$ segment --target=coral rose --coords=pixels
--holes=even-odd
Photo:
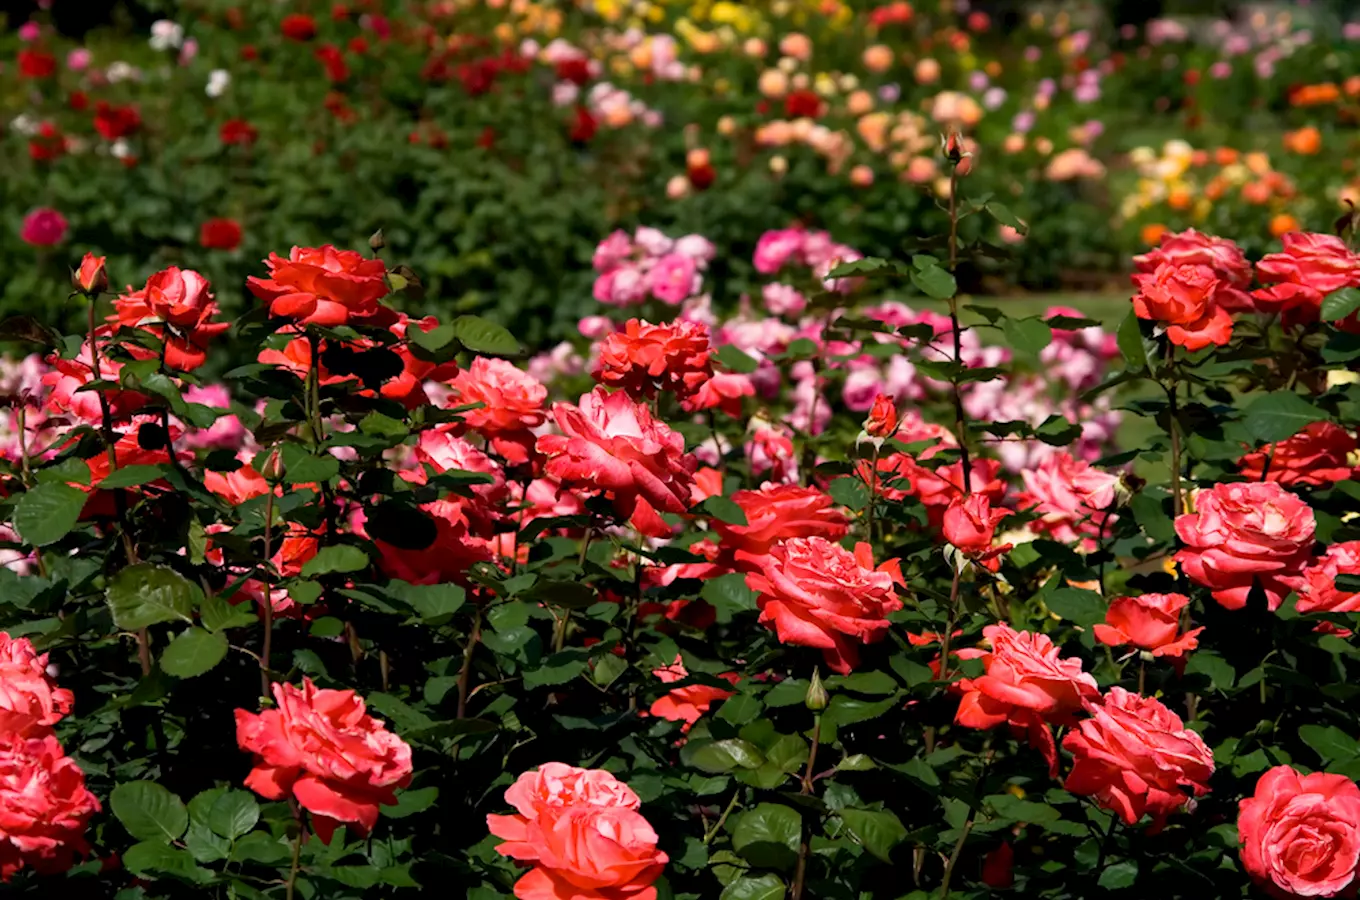
[[[1312,551],[1315,526],[1313,510],[1305,503],[1273,482],[1218,484],[1195,495],[1196,512],[1176,517],[1175,530],[1187,547],[1175,555],[1186,575],[1198,584],[1211,589],[1214,599],[1230,610],[1244,607],[1253,585],[1258,582],[1264,590],[1271,610],[1277,609],[1296,582]]]
[[[942,527],[945,540],[964,555],[973,559],[990,571],[998,571],[1000,563],[999,556],[1011,546],[993,547],[996,526],[1011,513],[1005,509],[993,509],[987,496],[983,494],[971,494],[965,498],[956,496],[943,515]]]
[[[389,292],[385,279],[386,267],[381,260],[367,258],[355,251],[338,250],[329,244],[318,248],[293,247],[287,260],[272,252],[266,262],[270,272],[269,279],[252,276],[247,279],[247,287],[259,299],[268,302],[270,315],[292,319],[300,323],[327,326],[350,324],[389,324],[396,316],[377,302]]]
[[[657,891],[653,886],[669,857],[657,848],[658,836],[643,816],[631,808],[578,805],[544,810],[526,825],[524,841],[498,846],[498,852],[536,865],[515,884],[514,894],[520,900],[657,900]]]
[[[647,285],[654,297],[672,306],[678,305],[691,296],[697,294],[701,287],[702,280],[698,273],[698,264],[693,258],[685,254],[674,252],[665,255],[655,261],[647,274]]]
[[[524,841],[526,825],[547,811],[575,806],[637,810],[642,802],[633,791],[607,771],[585,769],[551,761],[521,775],[505,794],[505,801],[516,809],[518,816],[488,815],[487,820],[490,832],[506,841]],[[504,855],[515,855],[506,851],[502,844]]]
[[[718,535],[723,551],[732,555],[738,566],[753,571],[757,570],[774,545],[791,538],[816,536],[837,542],[849,532],[849,523],[845,516],[835,508],[831,497],[817,488],[797,485],[765,483],[759,490],[743,490],[733,493],[731,499],[745,514],[748,524],[738,525],[714,519],[711,524]]]
[[[1128,826],[1137,823],[1145,813],[1151,815],[1158,829],[1168,815],[1181,807],[1193,796],[1205,794],[1214,769],[1213,755],[1197,733],[1184,727],[1182,720],[1155,698],[1144,697],[1114,685],[1100,702],[1088,702],[1087,709],[1092,715],[1064,737],[1063,747],[1074,755],[1074,766],[1064,786],[1070,793],[1094,797],[1099,806],[1117,814]]]
[[[860,661],[857,646],[882,640],[891,626],[886,617],[903,606],[893,587],[903,583],[897,559],[874,568],[870,545],[860,542],[853,554],[821,536],[792,538],[771,547],[758,572],[747,575],[747,585],[756,592],[761,622],[774,628],[781,642],[821,649],[831,670],[848,675]]]
[[[1301,613],[1318,612],[1360,612],[1360,592],[1350,591],[1337,586],[1337,578],[1341,575],[1360,575],[1360,541],[1350,541],[1329,546],[1323,555],[1312,562],[1304,571],[1300,582],[1295,586],[1298,593],[1297,611]]]
[[[1223,283],[1215,271],[1207,266],[1168,263],[1161,263],[1151,274],[1135,274],[1133,278],[1140,291],[1133,299],[1134,310],[1139,318],[1158,322],[1166,327],[1168,339],[1173,343],[1193,351],[1212,345],[1224,345],[1231,339],[1232,317],[1218,298],[1218,291]]]
[[[8,882],[16,872],[27,866],[39,872],[58,873],[71,868],[76,854],[84,854],[89,848],[83,836],[90,819],[102,807],[85,785],[84,774],[76,763],[66,755],[55,736],[25,737],[11,733],[0,733],[0,880]]]
[[[1231,240],[1201,233],[1193,228],[1178,233],[1164,232],[1160,235],[1160,245],[1147,253],[1133,257],[1137,271],[1147,274],[1154,273],[1161,264],[1168,263],[1177,266],[1195,265],[1208,267],[1214,271],[1220,281],[1216,295],[1217,304],[1230,311],[1251,311],[1255,307],[1248,290],[1253,280],[1252,266],[1239,246]]]
[[[1285,323],[1317,321],[1322,300],[1329,294],[1344,288],[1360,286],[1360,256],[1352,252],[1341,238],[1332,235],[1294,232],[1282,236],[1283,250],[1263,257],[1255,266],[1261,284],[1270,285],[1254,292],[1253,296],[1259,309],[1266,312],[1285,312]]]
[[[280,682],[271,686],[277,707],[257,714],[241,709],[235,710],[238,746],[255,755],[255,765],[244,784],[270,801],[291,797],[313,814],[313,828],[324,843],[329,843],[336,827],[349,824],[353,833],[365,835],[376,825],[380,805],[396,804],[395,789],[407,785],[413,772],[410,746],[366,713],[364,701],[352,690],[320,690],[306,677],[301,688]]]
[[[481,408],[461,413],[465,426],[489,439],[497,453],[513,464],[521,464],[529,460],[535,440],[531,430],[543,424],[546,419],[544,404],[548,389],[537,379],[505,360],[476,357],[467,368],[460,371],[448,384],[452,390],[447,405],[484,404]]]
[[[1181,593],[1165,594],[1145,594],[1135,597],[1119,597],[1113,600],[1107,610],[1104,623],[1094,625],[1093,632],[1099,641],[1109,646],[1119,646],[1130,644],[1155,656],[1179,657],[1198,647],[1197,636],[1204,628],[1196,628],[1181,634],[1179,628],[1181,611],[1190,603],[1190,599]]]
[[[885,439],[892,436],[898,428],[898,416],[893,399],[885,394],[880,393],[875,396],[873,404],[863,425],[863,431],[871,437]]]
[[[697,394],[713,376],[708,328],[700,323],[682,320],[654,325],[638,319],[630,319],[621,330],[608,335],[600,342],[593,376],[601,384],[622,389],[635,397],[654,397],[658,389],[673,392],[688,411],[696,408]]]
[[[1353,434],[1334,422],[1313,422],[1291,437],[1243,456],[1239,463],[1241,474],[1251,481],[1267,480],[1289,486],[1300,484],[1322,486],[1353,478],[1357,468],[1349,459],[1357,449],[1357,441]]]
[[[691,684],[670,691],[653,702],[649,710],[650,715],[672,721],[684,722],[683,731],[687,731],[714,703],[732,697],[735,692],[705,684]],[[683,664],[681,656],[677,654],[672,665],[654,669],[652,674],[664,683],[673,683],[689,678],[689,673]],[[716,677],[735,685],[740,677],[735,673],[725,673]]]
[[[144,328],[165,341],[164,361],[168,368],[188,371],[205,364],[210,341],[229,328],[229,323],[212,321],[219,311],[206,278],[197,272],[172,266],[151,276],[142,290],[119,296],[114,303],[116,315],[110,319],[125,327]],[[143,359],[155,358],[156,353],[148,348],[129,346],[133,355]]]
[[[991,651],[983,656],[984,674],[978,678],[961,680],[958,686],[963,695],[955,719],[958,724],[968,727],[987,729],[1008,723],[1014,732],[1026,734],[1030,743],[1041,751],[1048,762],[1053,778],[1057,775],[1057,749],[1049,724],[1070,725],[1085,702],[1099,697],[1096,681],[1091,675],[1083,673],[1080,659],[1064,659],[1047,635],[1029,632],[1017,632],[1004,622],[984,628],[984,636],[991,645]]]
[[[653,417],[649,408],[620,392],[612,394],[599,387],[582,396],[579,406],[559,402],[553,406],[554,419],[564,434],[539,437],[536,450],[547,456],[546,473],[560,481],[606,492],[613,501],[617,513],[644,534],[661,537],[672,533],[659,512],[683,513],[687,510],[697,460],[684,452],[684,438]]]
[[[1075,544],[1085,538],[1093,538],[1107,532],[1116,517],[1108,511],[1115,505],[1119,476],[1091,466],[1088,462],[1074,458],[1069,452],[1061,451],[1046,457],[1037,467],[1023,470],[1021,474],[1025,487],[1019,498],[1019,509],[1038,513],[1039,517],[1031,526],[1063,543]]]
[[[48,654],[38,654],[28,638],[12,638],[6,632],[0,632],[0,734],[19,736],[39,736],[71,711],[73,700],[72,691],[58,687],[47,672]]]
[[[1283,764],[1270,769],[1258,780],[1254,795],[1239,802],[1238,828],[1243,866],[1251,877],[1274,895],[1282,897],[1334,897],[1353,888],[1360,859],[1360,790],[1352,780],[1340,775],[1317,773],[1304,776]]]

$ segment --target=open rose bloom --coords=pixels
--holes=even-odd
[[[0,631],[0,734],[35,736],[43,734],[71,711],[73,700],[72,691],[57,686],[47,672],[48,655],[37,653],[28,638],[12,638],[6,633]]]
[[[1319,773],[1304,776],[1287,766],[1276,766],[1261,775],[1253,795],[1240,802],[1238,824],[1243,866],[1255,881],[1277,897],[1335,897],[1353,890],[1360,861],[1360,787],[1344,776]]]

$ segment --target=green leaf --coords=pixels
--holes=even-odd
[[[1073,423],[1063,416],[1054,414],[1050,416],[1035,429],[1034,433],[1037,438],[1045,443],[1055,446],[1064,446],[1071,443],[1082,436],[1082,426]]]
[[[745,526],[749,525],[747,517],[742,507],[727,497],[719,496],[711,496],[704,500],[700,505],[703,511],[713,518],[728,524],[739,526]]]
[[[1333,322],[1343,319],[1360,309],[1360,289],[1352,288],[1344,288],[1334,292],[1323,299],[1321,306],[1321,317],[1323,321]]]
[[[437,798],[439,790],[436,786],[417,789],[407,789],[397,793],[397,804],[382,807],[382,813],[385,818],[402,818],[422,812],[431,807]]]
[[[602,687],[608,687],[629,668],[628,662],[622,658],[610,653],[598,657],[595,661],[592,673],[592,679],[594,683]]]
[[[340,469],[340,461],[330,454],[313,455],[299,444],[282,444],[280,454],[284,469],[283,480],[290,484],[309,484],[325,482],[337,476]]]
[[[260,830],[250,832],[234,843],[231,853],[231,859],[235,861],[253,861],[266,865],[275,865],[289,859],[290,847],[286,841]]]
[[[318,553],[304,564],[301,571],[302,576],[308,578],[323,574],[335,572],[345,573],[361,571],[369,566],[369,557],[359,548],[345,543],[321,548]]]
[[[547,657],[540,667],[523,672],[523,685],[530,689],[565,684],[586,671],[587,659],[583,653],[577,650],[565,650]]]
[[[1214,688],[1220,691],[1232,690],[1236,677],[1236,672],[1232,665],[1213,652],[1204,650],[1199,650],[1191,654],[1185,668],[1186,674],[1201,674],[1209,677]]]
[[[407,328],[407,337],[409,342],[431,353],[438,353],[443,350],[455,340],[454,328],[449,324],[441,324],[427,331],[418,328]]]
[[[174,848],[160,842],[146,841],[134,845],[126,850],[121,857],[123,866],[133,875],[153,878],[158,875],[165,875],[200,884],[206,884],[214,879],[214,872],[199,866],[190,852]]]
[[[562,579],[546,579],[538,582],[524,595],[527,599],[535,600],[565,609],[581,609],[591,606],[599,600],[596,589],[589,584]]]
[[[130,488],[151,482],[163,477],[165,473],[165,467],[156,465],[132,465],[117,469],[99,483],[99,489]]]
[[[747,374],[754,372],[758,368],[759,362],[730,343],[718,348],[714,354],[715,358],[728,370],[736,373]]]
[[[1108,890],[1116,890],[1130,887],[1135,883],[1138,873],[1138,863],[1133,860],[1127,860],[1109,865],[1101,873],[1098,879],[1098,885]]]
[[[453,335],[465,348],[476,353],[498,356],[515,356],[522,352],[521,346],[512,334],[502,326],[485,319],[471,315],[463,315],[458,317],[451,323]]]
[[[944,300],[954,297],[957,292],[957,284],[954,276],[945,269],[932,263],[919,268],[911,273],[911,280],[916,287],[928,296],[938,300]]]
[[[1020,319],[1008,318],[1002,323],[1002,332],[1011,347],[1028,356],[1037,357],[1041,351],[1052,343],[1053,338],[1052,329],[1041,318],[1032,317]]]
[[[359,430],[366,435],[394,439],[401,439],[409,435],[410,430],[406,424],[398,420],[374,411],[367,414],[359,423]]]
[[[1242,414],[1244,425],[1251,436],[1261,443],[1273,443],[1289,438],[1311,423],[1328,419],[1328,414],[1291,391],[1277,391],[1256,397],[1245,409]]]
[[[754,610],[757,608],[755,592],[747,586],[745,575],[740,573],[730,573],[705,581],[700,593],[701,598],[711,604],[718,612],[720,621],[729,621],[735,613]]]
[[[252,830],[260,818],[260,808],[253,795],[245,791],[232,790],[224,792],[213,804],[207,818],[207,825],[215,833],[225,838],[234,840]]]
[[[38,485],[23,493],[15,505],[12,521],[21,538],[27,543],[37,546],[45,546],[60,540],[75,527],[89,494],[66,484],[58,483],[45,483]]]
[[[871,854],[885,863],[891,863],[891,850],[905,839],[908,832],[898,817],[890,811],[879,811],[844,808],[836,813],[843,821],[854,838]]]
[[[113,813],[133,837],[143,841],[169,842],[179,839],[188,827],[189,818],[187,809],[177,796],[159,784],[144,781],[118,784],[111,793],[109,800]]]
[[[1020,219],[1004,204],[994,201],[988,201],[983,207],[998,223],[1011,227],[1022,235],[1027,234],[1029,229],[1025,222]]]
[[[768,873],[753,877],[740,877],[728,884],[720,895],[720,900],[783,900],[787,890],[783,881],[776,875]]]
[[[171,569],[146,562],[121,569],[110,582],[106,591],[106,599],[117,627],[129,631],[135,631],[153,624],[178,620],[190,622],[196,589],[189,581]]]
[[[752,865],[763,868],[790,869],[796,864],[801,838],[801,816],[788,806],[771,803],[762,803],[738,816],[732,834],[732,848]]]
[[[1071,588],[1061,588],[1043,596],[1043,600],[1050,611],[1065,619],[1083,627],[1087,627],[1104,621],[1108,605],[1102,596],[1096,592]]]
[[[1117,329],[1116,333],[1117,345],[1129,369],[1135,371],[1144,371],[1148,369],[1148,357],[1145,343],[1136,311],[1131,308]]]
[[[1320,756],[1325,764],[1335,761],[1345,761],[1360,756],[1360,744],[1344,732],[1333,726],[1306,724],[1298,728],[1299,737]]]
[[[212,632],[197,628],[191,628],[175,637],[161,654],[160,661],[161,667],[167,674],[181,678],[189,678],[204,674],[223,660],[229,648],[227,638],[219,632]]]
[[[846,277],[867,275],[883,271],[895,271],[899,270],[899,264],[883,258],[875,257],[867,257],[860,259],[839,263],[827,272],[826,279],[837,279]]]
[[[211,631],[220,631],[230,628],[247,626],[253,624],[258,620],[252,605],[247,601],[236,606],[216,595],[212,595],[204,598],[200,606],[200,622]],[[235,595],[244,599],[243,593]]]
[[[688,765],[710,774],[725,774],[736,768],[754,769],[759,767],[765,760],[759,748],[747,741],[735,739],[716,741],[689,740],[681,749],[680,755],[683,762]]]
[[[386,586],[389,594],[412,608],[421,619],[430,624],[444,624],[466,603],[466,592],[460,585],[450,584],[416,585],[394,580]]]
[[[852,476],[842,476],[831,481],[828,486],[828,494],[839,504],[855,511],[861,510],[868,504],[870,497],[869,489],[860,478]]]

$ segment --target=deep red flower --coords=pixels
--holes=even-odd
[[[233,118],[223,123],[219,130],[219,138],[224,145],[251,145],[258,139],[258,130],[245,120]]]
[[[479,135],[476,141],[477,146],[489,150],[493,148],[497,139],[497,133],[493,127],[487,125]]]
[[[585,85],[591,78],[589,62],[585,57],[575,57],[562,60],[556,64],[556,75],[559,80],[566,81],[579,85]]]
[[[348,43],[348,48],[350,52],[356,55],[363,55],[367,53],[370,48],[368,40],[362,36],[357,36],[350,39]]]
[[[304,14],[290,14],[281,21],[281,30],[284,37],[294,41],[303,42],[311,40],[317,33],[316,22],[312,16]]]
[[[349,69],[345,61],[343,53],[335,44],[326,43],[318,47],[314,52],[315,58],[322,63],[328,78],[333,84],[345,81],[349,76]]]
[[[569,132],[569,139],[575,143],[589,143],[598,131],[598,121],[584,104],[578,104],[575,109],[574,115]]]
[[[72,91],[68,98],[68,105],[72,110],[81,111],[88,109],[89,103],[88,96],[82,91]]]
[[[66,146],[65,138],[53,123],[44,121],[39,126],[37,133],[29,143],[29,157],[36,162],[49,162],[58,158],[65,152]]]
[[[53,55],[43,50],[35,49],[19,50],[17,57],[18,67],[21,77],[33,79],[47,78],[55,74],[57,69],[57,60]]]
[[[801,89],[790,92],[785,99],[785,114],[787,118],[816,118],[821,114],[823,107],[821,98],[813,91],[806,89]]]
[[[106,140],[113,141],[136,132],[141,127],[141,117],[136,107],[131,105],[115,106],[101,100],[96,103],[96,111],[94,123],[96,129]]]
[[[205,221],[202,225],[200,231],[200,243],[203,247],[211,249],[234,250],[240,245],[243,233],[240,224],[233,219],[227,218],[215,218]]]

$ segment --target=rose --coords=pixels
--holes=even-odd
[[[1143,697],[1114,685],[1101,701],[1086,704],[1091,716],[1064,737],[1063,747],[1074,755],[1074,766],[1064,786],[1072,794],[1095,797],[1099,806],[1119,815],[1126,824],[1134,825],[1146,813],[1151,815],[1157,829],[1169,814],[1182,807],[1193,796],[1205,794],[1214,769],[1212,754],[1198,734],[1186,728],[1181,719],[1155,698]]]
[[[946,541],[966,556],[972,557],[990,571],[998,571],[1000,564],[999,555],[1012,546],[993,547],[996,526],[1010,514],[1009,510],[992,508],[988,497],[983,494],[972,494],[964,498],[956,496],[943,515],[943,533]]]
[[[989,729],[1006,723],[1017,733],[1027,733],[1029,742],[1043,753],[1053,776],[1057,775],[1057,749],[1049,724],[1070,725],[1086,700],[1098,698],[1097,684],[1091,675],[1083,673],[1080,659],[1063,659],[1047,635],[1029,632],[1017,632],[1004,622],[983,628],[984,636],[992,648],[983,658],[984,674],[978,678],[960,680],[961,701],[955,717],[957,723],[966,727]]]
[[[596,365],[592,375],[600,384],[625,390],[634,397],[654,397],[658,389],[674,392],[686,409],[692,408],[698,393],[713,376],[708,328],[700,323],[682,320],[654,325],[640,319],[630,319],[621,330],[609,334],[598,344]]]
[[[243,233],[241,225],[234,219],[222,217],[216,217],[204,221],[200,228],[200,246],[209,249],[235,250],[241,244]]]
[[[272,252],[266,263],[270,271],[270,278],[248,277],[246,286],[258,298],[269,303],[269,315],[289,318],[301,323],[328,326],[348,324],[389,324],[396,316],[377,302],[388,293],[385,264],[380,259],[368,259],[355,251],[338,250],[329,244],[318,248],[293,247],[287,260]]]
[[[879,393],[875,397],[871,408],[863,426],[864,432],[870,436],[876,438],[885,439],[892,436],[897,429],[898,419],[896,408],[893,399],[885,394]]]
[[[706,684],[693,684],[674,689],[654,701],[649,709],[650,715],[665,719],[684,723],[682,730],[686,732],[714,703],[732,697],[734,692]],[[689,678],[689,673],[683,664],[681,656],[677,654],[673,663],[669,666],[654,669],[652,674],[665,683],[672,683]],[[735,685],[739,678],[736,673],[725,673],[716,677]]]
[[[1254,309],[1252,298],[1247,292],[1253,279],[1252,267],[1239,246],[1231,240],[1198,232],[1193,227],[1179,233],[1163,232],[1159,247],[1132,259],[1140,273],[1154,273],[1160,264],[1168,263],[1177,266],[1192,265],[1207,266],[1213,270],[1221,282],[1216,296],[1220,305],[1230,311],[1250,311]]]
[[[458,437],[448,430],[433,429],[421,432],[415,448],[415,459],[420,463],[428,464],[438,473],[453,471],[468,471],[481,473],[491,477],[491,482],[471,485],[471,491],[480,502],[475,512],[488,520],[495,518],[497,509],[508,496],[505,473],[498,463],[464,438]],[[410,473],[408,480],[414,483],[426,483],[425,472],[419,469]]]
[[[47,672],[48,654],[38,654],[28,638],[12,638],[8,633],[0,632],[0,734],[39,737],[71,711],[73,700],[72,691],[57,686]]]
[[[108,290],[108,278],[106,270],[106,257],[95,256],[91,253],[87,252],[82,259],[78,269],[72,273],[72,283],[80,291],[88,295],[95,295]]]
[[[758,240],[754,254],[754,266],[760,274],[772,274],[780,269],[791,259],[796,259],[801,256],[807,233],[799,228],[766,231]]]
[[[1138,318],[1156,321],[1166,326],[1168,339],[1173,343],[1193,351],[1211,345],[1224,345],[1231,339],[1232,317],[1216,296],[1222,283],[1213,269],[1202,265],[1180,265],[1167,262],[1160,265],[1151,273],[1136,274],[1132,277],[1140,290],[1132,301]]]
[[[381,554],[378,561],[379,568],[390,577],[417,584],[458,583],[467,585],[470,567],[477,562],[491,562],[496,554],[486,535],[493,510],[460,498],[451,497],[422,505],[421,509],[425,514],[426,528],[406,533],[400,546],[374,535],[373,540]],[[356,531],[363,533],[367,522],[366,514],[360,513],[354,520]],[[383,535],[396,537],[385,530]],[[420,546],[411,545],[430,541]]]
[[[531,430],[543,424],[547,416],[543,406],[548,389],[538,380],[506,360],[475,357],[467,368],[459,371],[449,384],[451,393],[446,405],[454,406],[481,403],[483,407],[462,413],[463,423],[469,428],[490,439],[496,452],[513,464],[527,463],[532,453],[535,439]]]
[[[1344,288],[1360,286],[1360,255],[1353,254],[1340,237],[1322,234],[1291,232],[1282,237],[1283,251],[1264,256],[1255,266],[1261,284],[1271,285],[1253,292],[1257,307],[1266,312],[1285,312],[1286,325],[1297,321],[1317,321],[1324,296]]]
[[[207,470],[204,474],[204,486],[210,491],[234,506],[239,506],[248,500],[269,493],[269,487],[263,476],[246,462],[234,471],[226,472]]]
[[[366,713],[364,701],[352,690],[320,690],[306,677],[301,688],[283,682],[271,686],[277,707],[255,714],[239,708],[235,712],[238,746],[255,755],[254,766],[244,784],[271,801],[291,797],[313,814],[313,828],[323,843],[329,843],[336,828],[343,824],[364,836],[376,825],[380,805],[396,804],[395,789],[408,784],[412,773],[411,749],[404,741]]]
[[[656,900],[657,892],[652,885],[661,873],[669,857],[657,848],[658,836],[643,816],[631,808],[576,805],[542,810],[538,816],[526,823],[524,841],[499,845],[497,852],[536,865],[515,884],[515,896],[521,900]]]
[[[1175,530],[1187,547],[1175,555],[1190,580],[1211,589],[1213,598],[1228,609],[1242,609],[1255,582],[1262,586],[1271,610],[1277,609],[1294,585],[1312,550],[1315,525],[1313,513],[1308,505],[1273,482],[1217,484],[1195,496],[1196,512],[1176,517]]]
[[[621,392],[610,394],[602,386],[583,396],[578,406],[560,402],[553,406],[553,417],[564,434],[539,437],[536,450],[547,456],[546,473],[562,481],[606,492],[613,501],[617,513],[645,534],[662,538],[672,533],[658,512],[684,513],[687,509],[697,460],[684,452],[684,438],[653,417],[649,408]]]
[[[1112,601],[1107,610],[1104,623],[1095,625],[1092,630],[1098,640],[1111,647],[1131,644],[1156,656],[1179,657],[1197,647],[1197,636],[1204,628],[1198,628],[1179,634],[1180,613],[1190,602],[1189,598],[1181,594],[1145,594],[1134,597],[1119,597]]]
[[[487,815],[487,822],[490,833],[512,844],[503,844],[499,849],[502,854],[516,858],[524,851],[512,845],[526,841],[528,824],[550,810],[579,806],[636,810],[642,802],[633,791],[607,771],[584,769],[556,762],[551,762],[521,774],[505,794],[505,800],[517,810],[518,815]]]
[[[65,236],[68,225],[66,218],[57,210],[45,207],[32,210],[23,220],[20,233],[21,240],[33,246],[53,246],[61,242]]]
[[[655,261],[647,275],[647,285],[653,296],[662,301],[673,306],[698,293],[702,282],[697,276],[698,268],[694,258],[680,253],[668,253]]]
[[[1098,469],[1062,450],[1047,457],[1035,468],[1028,468],[1020,472],[1026,488],[1019,498],[1019,509],[1037,512],[1040,516],[1032,525],[1035,529],[1049,534],[1057,541],[1070,544],[1078,542],[1082,537],[1093,538],[1108,530],[1115,518],[1109,511],[1115,504],[1119,476]]]
[[[1347,590],[1336,585],[1339,575],[1360,575],[1360,541],[1351,541],[1330,545],[1322,556],[1313,561],[1304,571],[1301,580],[1296,586],[1299,598],[1296,608],[1299,613],[1316,612],[1360,612],[1360,592]]]
[[[39,872],[58,873],[71,868],[75,856],[89,850],[84,834],[90,819],[101,807],[94,795],[86,788],[83,773],[77,764],[67,756],[55,736],[24,737],[14,733],[0,732],[0,880],[8,882],[17,871],[27,866]]]
[[[1353,885],[1360,856],[1360,790],[1353,781],[1340,775],[1318,773],[1302,776],[1287,765],[1270,768],[1258,781],[1253,796],[1239,802],[1238,827],[1242,862],[1250,877],[1278,897],[1329,897],[1341,894]]]
[[[110,415],[117,421],[125,420],[144,407],[148,399],[146,395],[135,391],[106,388],[98,392],[80,389],[94,380],[91,344],[87,341],[82,345],[79,355],[73,359],[67,359],[55,353],[48,356],[46,361],[51,368],[42,377],[42,384],[49,389],[43,408],[52,413],[69,414],[87,424],[101,425],[103,414],[101,396],[108,403]],[[119,385],[122,365],[101,352],[98,359],[99,380]]]
[[[747,585],[758,594],[759,621],[775,629],[780,642],[821,649],[831,670],[848,675],[860,661],[856,644],[880,641],[891,627],[886,615],[903,607],[893,587],[903,583],[897,559],[874,567],[870,545],[858,543],[853,554],[821,536],[791,538],[771,547],[768,555],[761,560],[759,572],[747,574]]]
[[[741,414],[741,398],[755,395],[755,385],[747,375],[733,372],[718,372],[702,383],[696,393],[682,400],[682,407],[688,411],[697,411],[711,409],[720,409],[729,416],[736,417]]]
[[[1313,422],[1287,439],[1245,455],[1239,461],[1240,473],[1250,481],[1268,480],[1287,486],[1298,485],[1323,486],[1339,481],[1350,480],[1356,473],[1356,466],[1348,459],[1357,449],[1357,441],[1354,435],[1333,421]]]
[[[788,484],[765,483],[759,490],[743,490],[734,492],[730,499],[742,509],[747,521],[745,525],[732,524],[715,518],[711,524],[718,535],[722,549],[734,558],[738,566],[757,571],[774,544],[793,538],[818,536],[836,542],[848,534],[849,524],[845,516],[835,508],[831,497],[817,488]]]
[[[136,327],[150,322],[171,324],[178,328],[191,330],[200,324],[208,307],[216,309],[208,280],[198,272],[172,266],[151,276],[142,290],[118,297],[114,302],[118,322],[127,327]]]
[[[914,459],[906,454],[894,454],[880,458],[877,467],[880,482],[875,491],[886,499],[898,501],[914,494],[926,508],[931,525],[938,530],[942,525],[944,513],[954,499],[967,493],[985,495],[991,503],[998,504],[1005,498],[1006,482],[999,477],[1001,463],[993,459],[971,459],[968,490],[964,490],[962,461],[930,470],[919,463],[930,457],[931,451],[927,450]],[[861,463],[861,472],[867,476],[868,465]],[[898,479],[906,479],[909,486],[903,487]],[[905,436],[899,431],[899,440]]]

